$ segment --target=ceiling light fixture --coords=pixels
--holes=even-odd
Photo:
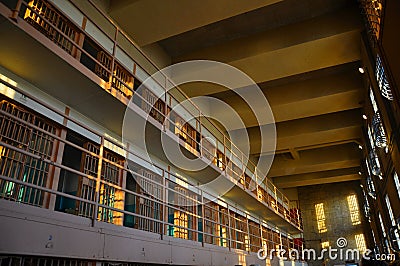
[[[365,71],[363,67],[359,67],[358,70],[362,75]]]
[[[367,120],[367,117],[364,113],[362,116],[364,120]]]

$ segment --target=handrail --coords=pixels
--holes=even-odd
[[[143,56],[159,71],[160,69],[149,56],[147,56],[135,41],[133,41],[127,33],[123,30],[100,8],[92,0],[88,0],[89,3],[106,19],[115,27],[117,31],[121,34],[134,46],[136,50],[140,52],[142,56]],[[224,136],[224,140],[226,140],[241,153],[242,157],[244,156],[246,160],[249,164],[252,164],[255,168],[256,166],[237,146],[227,138],[225,134],[221,131],[210,121],[208,117],[202,115],[202,113],[200,109],[179,87],[175,85],[173,81],[166,76],[163,72],[159,72],[166,80],[166,82],[170,81],[178,91],[199,111],[200,115],[209,121],[214,127],[217,130]],[[265,177],[266,182],[270,183],[275,186],[270,180]],[[248,167],[243,165],[243,158],[239,161],[241,161],[243,166]],[[71,2],[75,7],[79,9],[75,4]],[[288,199],[282,194],[284,198],[285,197],[288,202]],[[259,175],[255,171],[254,174]],[[201,121],[198,122],[202,125]],[[144,68],[143,70],[147,72]],[[159,81],[155,80],[157,83]],[[82,10],[80,10],[83,14]]]
[[[252,173],[249,177],[257,182],[261,175],[255,165],[231,140],[226,137],[224,133],[217,128],[207,117],[203,116],[201,111],[187,96],[179,87],[175,86],[179,92],[192,104],[199,113],[202,118],[207,120],[223,137],[223,142],[224,148],[230,150],[231,156],[234,156],[242,163],[240,168],[244,176],[247,168]],[[109,22],[115,27],[116,32],[123,35],[134,47],[138,51],[157,69],[160,70],[156,65],[125,32],[121,29],[100,9],[94,4],[92,0],[88,0],[91,5]],[[289,200],[287,198],[267,177],[263,177],[264,181],[259,185],[266,184],[266,192],[269,194],[279,202],[288,205]],[[101,67],[105,69],[109,73],[113,71],[106,68],[94,58],[84,50],[66,35],[56,27],[55,27],[45,18],[32,9],[23,1],[18,1],[18,3],[21,7],[21,3],[44,20],[60,34],[74,45],[77,49],[86,54]],[[117,46],[128,55],[133,62],[137,64],[133,58],[126,53],[122,47],[118,46],[115,33],[114,39],[109,36],[104,32],[103,32],[107,37],[114,41],[114,50],[113,55],[110,55],[113,61],[111,62],[118,62],[118,60],[115,56],[115,50]],[[133,91],[131,87],[123,81],[112,72],[110,77],[115,78],[128,88]],[[199,144],[193,137],[188,135],[188,136],[194,143],[198,143],[200,152],[201,154],[203,151],[203,146],[201,141]],[[226,152],[222,151],[224,156],[225,171],[229,166],[227,163],[227,157]],[[159,110],[155,108],[156,112],[160,113],[165,119],[169,119],[168,114],[162,114]],[[165,79],[165,82],[169,82],[173,84],[172,80],[171,80],[162,73]],[[206,127],[200,118],[199,123],[201,133],[201,128],[202,126]],[[153,105],[139,95],[138,96],[150,106]],[[87,34],[81,26],[74,24],[85,34]],[[269,186],[273,187],[271,193],[267,190]],[[209,132],[218,140],[219,139],[213,132]],[[78,121],[75,123],[82,127],[82,123]],[[84,14],[74,3],[70,2]],[[120,65],[126,70],[125,65],[121,64]],[[164,107],[164,112],[166,112],[168,107]],[[247,161],[247,165],[244,164],[245,158]],[[122,149],[121,144],[116,144]],[[92,129],[87,129],[93,133],[94,133]],[[112,63],[111,69],[115,66]],[[241,153],[237,155],[235,151]],[[106,138],[108,142],[111,139]],[[172,94],[170,96],[175,98]],[[144,68],[143,71],[147,71]],[[155,79],[154,81],[158,83]],[[167,106],[167,103],[164,104]]]
[[[120,144],[113,139],[103,135],[100,133],[84,124],[80,123],[77,119],[73,118],[54,108],[46,102],[45,102],[15,86],[0,78],[0,83],[22,94],[36,102],[61,116],[65,119],[74,123],[100,137],[107,140],[111,143],[122,148],[125,152],[133,155],[145,160],[142,156],[125,147],[120,146]],[[56,135],[34,125],[28,124],[30,123],[17,117],[12,116],[14,120],[21,124],[29,126],[33,129],[46,134],[51,137],[94,157],[101,159],[115,166],[115,163],[105,158],[101,155],[94,153],[67,140],[63,139]],[[41,157],[42,156],[31,154],[27,151],[22,150],[4,142],[0,142],[1,145],[10,149],[17,150],[28,156],[31,156],[37,159],[39,159],[54,166],[87,178],[96,182],[96,177],[81,172],[66,166]],[[163,177],[175,183],[177,183],[170,178],[172,177],[193,187],[197,187],[197,185],[191,183],[173,174],[173,173],[163,169],[151,162],[147,162],[156,168],[161,170],[164,172]],[[130,194],[134,193],[129,190],[103,180],[100,180],[100,182]],[[301,224],[297,221],[289,220],[290,223],[298,228],[301,228]],[[230,207],[228,209],[233,207],[222,199],[218,197],[218,201],[221,202]],[[11,116],[8,112],[0,110],[0,114],[4,116]],[[147,179],[146,177],[134,172],[136,176]],[[123,171],[130,171],[119,165],[118,168],[122,168]],[[155,182],[149,179],[147,180],[151,182]],[[282,217],[288,220],[283,215]],[[206,194],[210,193],[205,192]]]

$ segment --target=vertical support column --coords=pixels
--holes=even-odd
[[[87,17],[83,17],[82,25],[81,26],[82,32],[79,33],[76,41],[79,48],[83,49],[84,39],[85,41],[85,35],[83,32],[85,31],[87,22]],[[82,53],[78,48],[74,47],[73,46],[72,52],[72,56],[73,56],[78,60],[76,61],[80,61],[80,60]]]
[[[260,237],[260,241],[261,249],[263,249],[265,253],[267,250],[267,248],[265,248],[264,243],[263,233],[262,226],[263,226],[262,224],[262,220],[259,219],[259,227]]]
[[[168,191],[166,186],[168,185],[167,183],[166,174],[164,169],[162,169],[163,173],[162,178],[163,176],[162,183],[162,188],[163,192],[162,199],[162,221],[161,239],[163,239],[166,234],[167,230],[166,226],[167,228],[166,222],[168,222],[168,217],[166,204],[168,199],[167,195]]]
[[[113,42],[113,46],[111,62],[111,67],[109,80],[108,84],[108,88],[111,92],[112,86],[112,81],[114,76],[115,62],[115,56],[117,44],[117,38],[119,30],[116,26],[115,31],[115,33]]]
[[[121,191],[122,195],[121,200],[122,200],[122,204],[121,206],[123,210],[124,208],[125,200],[126,196],[126,192],[123,190],[126,189],[127,177],[127,171],[129,171],[128,159],[124,160],[123,166],[125,167],[122,170],[122,179],[120,184],[122,189]],[[120,213],[121,217],[121,225],[125,224],[124,223],[124,219],[125,213],[122,212]],[[130,147],[129,143],[127,143],[126,148],[126,154],[130,153],[129,152]],[[125,156],[125,158],[128,158],[128,156]]]
[[[232,238],[231,233],[231,222],[230,209],[228,204],[227,205],[228,224],[228,238],[227,242],[229,250],[231,250],[231,246],[232,246],[231,242]]]
[[[11,18],[16,21],[18,17],[18,15],[20,11],[22,4],[23,0],[18,0],[17,4],[16,5],[15,9],[12,10]]]
[[[168,165],[167,171],[168,171],[164,176],[164,190],[165,194],[164,203],[164,232],[166,236],[168,233],[168,226],[169,228],[168,221],[168,209],[169,201],[168,203],[169,195],[169,188],[168,190],[169,183],[168,181],[170,173],[170,166]],[[167,178],[168,175],[168,180]]]
[[[201,115],[202,115],[199,109],[199,116],[197,121],[199,126],[199,135],[200,133],[199,140],[200,140],[198,146],[199,144],[199,151],[200,157],[203,157],[203,150],[202,148],[203,144],[202,146],[203,141],[202,130]]]
[[[249,219],[248,215],[246,213],[246,217],[247,233],[247,243],[248,241],[247,245],[245,242],[245,247],[248,253],[250,254],[251,247],[250,243],[251,244],[250,230]]]
[[[163,131],[166,132],[167,128],[168,126],[169,128],[169,121],[168,110],[167,95],[169,84],[168,79],[169,78],[165,76],[165,80],[164,95],[164,112],[164,116]]]
[[[103,157],[104,143],[104,138],[105,137],[101,136],[101,141],[99,151],[99,156],[97,173],[96,184],[95,206],[92,219],[92,226],[95,226],[95,223],[98,217],[99,203],[100,196],[101,174]]]
[[[227,176],[227,170],[228,164],[227,166],[226,150],[226,137],[227,136],[223,135],[223,144],[224,148],[223,155],[222,161],[223,159],[224,168],[225,176]],[[229,209],[228,210],[229,212]]]
[[[60,168],[51,165],[49,173],[49,182],[46,187],[50,188],[54,191],[58,190],[59,179],[61,170]],[[53,146],[52,157],[52,161],[58,164],[62,164],[63,154],[64,153],[65,143],[62,141],[57,140],[55,145]],[[44,206],[51,210],[55,209],[56,198],[56,194],[49,194],[45,199]],[[62,140],[65,140],[67,135],[67,129],[63,128],[57,133]],[[67,106],[65,109],[65,115],[69,117],[70,110]],[[63,126],[66,127],[67,125],[68,119],[64,117],[63,122]]]
[[[205,219],[204,221],[205,216],[205,212],[204,208],[205,204],[204,201],[203,190],[201,190],[201,203],[200,201],[201,207],[201,211],[202,227],[202,247],[204,247],[205,231]]]

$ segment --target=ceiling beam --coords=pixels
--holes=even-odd
[[[303,186],[322,184],[341,182],[356,180],[360,180],[361,176],[358,174],[359,168],[356,167],[352,168],[348,168],[328,171],[318,172],[306,174],[292,175],[281,177],[277,177],[273,178],[274,184],[279,188],[287,188]]]
[[[152,0],[144,0],[128,1],[111,1],[109,11],[109,15],[117,21],[120,26],[142,46],[149,44],[213,23],[247,12],[282,1],[283,0],[263,0],[241,1],[219,0],[217,5],[214,0],[191,1],[181,0],[170,0],[166,1]]]
[[[300,159],[294,160],[285,156],[280,154],[276,155],[273,163],[267,177],[272,177],[283,176],[316,172],[339,169],[343,168],[358,167],[360,166],[360,151],[354,143],[327,147],[311,150],[299,151]]]

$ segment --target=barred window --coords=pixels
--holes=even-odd
[[[379,55],[377,55],[376,62],[376,67],[375,71],[376,79],[378,83],[378,86],[381,92],[382,96],[391,101],[393,100],[393,96],[391,90],[384,67],[383,66],[382,61]]]

